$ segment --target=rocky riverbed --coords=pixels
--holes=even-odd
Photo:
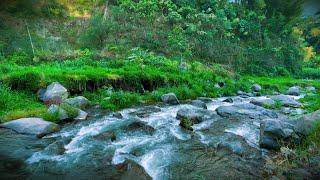
[[[206,98],[200,98],[196,101],[180,103],[171,93],[165,99],[172,105],[163,104],[125,109],[116,113],[104,112],[98,109],[88,110],[88,118],[84,121],[75,121],[64,125],[58,132],[38,138],[33,135],[24,135],[6,128],[0,128],[0,172],[4,179],[16,178],[21,179],[29,178],[34,179],[95,179],[190,179],[259,179],[263,177],[262,173],[266,159],[273,154],[271,150],[278,149],[281,141],[285,142],[289,139],[297,139],[305,130],[296,128],[298,122],[300,127],[308,126],[304,123],[291,116],[305,113],[300,108],[301,104],[296,100],[302,96],[281,95],[254,97],[244,96],[226,97],[214,99]],[[283,107],[276,109],[266,109],[276,102],[281,102]]]

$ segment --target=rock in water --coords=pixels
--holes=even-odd
[[[14,120],[0,125],[0,127],[2,127],[14,130],[15,131],[22,134],[28,134],[35,135],[39,137],[42,137],[48,134],[55,132],[59,130],[59,126],[57,124],[50,122],[45,121],[41,118],[22,118],[20,119]]]
[[[78,120],[86,120],[86,119],[88,115],[88,113],[80,109],[79,108],[79,112],[78,116],[73,119]]]
[[[174,93],[167,93],[169,94],[165,94],[161,96],[162,103],[163,102],[168,104],[175,105],[180,104],[179,101]]]
[[[68,95],[68,93],[67,89],[60,84],[61,83],[55,82],[51,84],[50,84],[47,88],[43,96],[43,101],[47,104],[59,104],[63,102],[63,100],[67,99]]]
[[[287,92],[288,95],[299,96],[300,94],[300,87],[296,86],[292,86],[294,87],[290,87]]]
[[[251,88],[252,91],[255,92],[259,92],[263,89],[262,88],[259,84],[253,84]]]
[[[140,166],[140,165],[135,162],[131,160],[126,160],[126,161],[118,165],[117,164],[117,169],[122,172],[121,180],[130,180],[134,179],[139,180],[150,180],[152,179],[147,173],[144,169],[144,168]]]
[[[208,119],[215,119],[217,115],[210,111],[202,108],[182,107],[184,108],[182,108],[178,110],[176,118],[180,120],[180,126],[184,127],[184,128],[189,130],[193,130],[191,126],[194,124],[196,124]]]
[[[84,109],[89,106],[90,102],[88,99],[82,96],[76,96],[78,97],[70,98],[66,99],[64,102],[72,106],[77,108]]]
[[[228,98],[224,100],[222,101],[224,102],[233,103],[233,99],[232,98]]]
[[[193,100],[191,103],[192,105],[200,108],[207,109],[207,107],[206,103],[202,102],[204,101],[198,100]]]
[[[254,99],[251,101],[249,102],[251,103],[258,106],[265,107],[271,107],[275,105],[277,103],[273,100],[268,98],[266,99]]]
[[[256,106],[250,103],[246,103],[248,104],[241,104],[229,106],[221,106],[216,109],[217,114],[223,117],[243,118],[257,119],[270,118],[277,118],[278,116],[276,113],[270,110],[262,108],[263,107]]]

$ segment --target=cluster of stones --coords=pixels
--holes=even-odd
[[[72,97],[74,98],[68,98],[69,94],[67,89],[57,82],[51,84],[45,89],[40,89],[38,92],[38,96],[41,101],[45,103],[48,107],[48,113],[57,118],[61,121],[82,120],[86,119],[88,114],[82,110],[88,107],[90,103],[89,100],[82,96]],[[41,137],[59,130],[59,125],[51,122],[45,121],[44,119],[36,117],[31,118],[23,118],[11,121],[0,125],[2,127],[11,129],[19,133],[26,134],[37,135],[35,136]]]
[[[191,102],[192,107],[183,107],[179,110],[178,110],[176,118],[180,120],[180,125],[187,130],[193,130],[192,126],[205,120],[222,117],[223,118],[242,118],[260,119],[260,139],[259,143],[261,148],[272,149],[279,149],[281,144],[281,143],[293,140],[298,140],[303,136],[307,135],[315,121],[320,120],[320,110],[317,111],[310,114],[307,114],[295,119],[284,118],[279,116],[276,110],[271,110],[267,108],[275,108],[276,105],[283,107],[282,113],[286,114],[286,109],[296,109],[301,107],[302,105],[291,96],[300,96],[302,88],[295,86],[289,88],[285,94],[280,94],[269,96],[266,98],[253,98],[249,104],[243,104],[227,106],[221,106],[216,109],[216,112],[207,110],[206,103],[210,102],[211,98],[199,98]],[[252,93],[246,93],[238,90],[238,96],[242,98],[247,98],[257,96],[259,96],[262,89],[261,85],[255,84],[251,86]],[[179,100],[173,92],[162,96],[162,101],[167,104],[175,105],[179,104]],[[316,92],[315,87],[307,87],[305,92]],[[225,98],[224,102],[233,103],[233,98]]]

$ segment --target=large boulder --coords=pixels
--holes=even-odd
[[[221,106],[216,109],[217,114],[223,117],[230,118],[228,117],[239,118],[246,118],[255,119],[272,118],[276,118],[279,116],[274,112],[273,111],[248,103],[244,103],[246,104],[240,104],[229,106]]]
[[[262,88],[259,84],[254,84],[251,86],[251,90],[254,92],[259,92],[263,89]]]
[[[207,109],[207,107],[206,103],[202,102],[204,101],[198,100],[193,100],[191,103],[192,105],[200,108]]]
[[[271,96],[270,98],[275,101],[280,102],[283,106],[288,107],[292,107],[297,108],[301,106],[301,103],[300,103],[293,98],[293,97],[286,95],[281,94],[279,95]]]
[[[47,88],[44,94],[43,95],[43,101],[47,104],[59,104],[63,102],[64,100],[68,98],[68,90],[59,83],[57,82],[53,82],[55,83],[50,84]]]
[[[59,125],[56,124],[51,122],[45,121],[41,118],[23,118],[15,120],[14,120],[0,125],[0,127],[11,129],[19,133],[24,134],[36,135],[38,137],[42,137],[48,134],[55,132],[59,130]]]
[[[230,98],[226,98],[226,99],[221,102],[224,102],[233,103],[233,99],[229,97]]]
[[[260,122],[260,142],[259,140],[260,147],[268,149],[278,149],[280,146],[280,142],[292,136],[294,132],[293,130],[293,126],[290,124],[278,119],[266,119]]]
[[[165,94],[161,96],[162,103],[163,102],[168,104],[175,105],[180,104],[179,101],[174,93],[167,93],[169,94]]]
[[[82,96],[76,96],[78,97],[70,98],[67,99],[63,102],[66,103],[72,106],[77,108],[84,109],[89,106],[90,102],[88,99]]]
[[[68,120],[84,120],[87,118],[88,114],[88,113],[82,110],[71,106],[67,104],[63,104],[60,106],[52,104],[48,109],[48,113],[53,115],[57,116],[59,120],[63,121]]]
[[[292,86],[294,87],[290,87],[287,92],[288,95],[299,96],[300,94],[300,87],[296,86]]]
[[[273,107],[276,103],[275,101],[269,98],[265,98],[267,99],[254,99],[249,102],[251,103],[258,106],[265,107]]]
[[[304,115],[303,116],[299,118],[294,120],[294,129],[296,133],[303,135],[308,135],[313,129],[314,124],[318,122],[320,122],[320,110]]]

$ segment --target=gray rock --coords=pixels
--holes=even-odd
[[[294,87],[290,87],[287,92],[288,95],[299,96],[300,94],[300,87],[296,86],[292,86]]]
[[[151,114],[154,113],[162,111],[160,110],[162,109],[156,106],[146,106],[141,108],[140,108],[135,111],[130,113],[130,115],[135,115],[141,118],[143,118],[147,117]]]
[[[212,112],[208,110],[203,109],[194,107],[184,107],[180,109],[179,109],[177,113],[177,119],[182,120],[190,120],[192,123],[193,124],[199,123],[207,119],[214,118],[215,114]]]
[[[280,146],[279,142],[288,138],[292,136],[294,132],[293,130],[293,126],[290,124],[278,119],[266,119],[260,122],[260,142],[259,140],[260,147],[270,149],[278,149]]]
[[[242,98],[247,98],[255,96],[251,93],[248,93],[241,91],[237,91],[237,95]]]
[[[126,160],[126,161],[122,163],[117,165],[117,170],[121,172],[121,178],[118,179],[127,180],[133,179],[146,180],[152,180],[152,179],[144,169],[143,167],[142,167],[137,163],[131,160]]]
[[[197,100],[199,100],[205,103],[208,103],[212,102],[212,99],[207,97],[198,97]]]
[[[72,106],[77,108],[84,109],[89,106],[90,102],[88,99],[82,96],[76,96],[78,97],[70,98],[66,99],[64,102]]]
[[[122,119],[123,118],[122,114],[118,112],[114,112],[113,114],[112,112],[112,117],[119,118],[117,119]]]
[[[43,96],[43,101],[47,104],[59,104],[63,102],[63,100],[67,99],[68,95],[68,93],[67,89],[60,84],[61,83],[55,82],[54,82],[47,87],[46,91]]]
[[[297,180],[312,179],[312,175],[307,169],[299,168],[295,168],[297,169],[292,169],[285,173],[285,175],[288,179]]]
[[[168,104],[175,105],[180,104],[179,101],[174,93],[167,93],[169,94],[165,94],[161,96],[162,103],[163,102]]]
[[[59,125],[58,125],[54,123],[45,121],[41,118],[22,118],[20,119],[14,120],[0,125],[0,127],[11,129],[19,133],[24,134],[28,134],[35,135],[39,137],[42,137],[48,134],[55,132],[59,130]]]
[[[242,155],[244,154],[245,150],[241,143],[237,141],[233,142],[223,142],[218,144],[218,150],[222,150],[221,149],[229,151],[235,154]]]
[[[138,121],[136,121],[131,123],[124,129],[126,132],[135,131],[142,131],[150,135],[154,134],[156,130],[151,126],[147,124],[144,122]]]
[[[115,141],[116,139],[116,134],[113,132],[107,131],[109,132],[104,132],[94,136],[92,137],[99,140],[107,141],[111,140],[109,141]]]
[[[207,109],[207,107],[206,103],[202,102],[204,101],[198,100],[193,100],[191,103],[192,105],[200,108]]]
[[[48,109],[48,113],[54,115],[58,115],[59,120],[65,120],[69,119],[69,117],[67,111],[66,111],[58,106],[59,105],[52,104]]]
[[[255,92],[259,92],[263,89],[262,88],[259,84],[253,84],[251,88],[252,91]]]
[[[44,101],[44,95],[46,91],[46,89],[42,88],[38,90],[37,94],[38,98],[40,101]]]
[[[276,113],[270,110],[262,108],[263,107],[256,106],[250,103],[245,103],[247,104],[243,104],[228,106],[221,106],[216,109],[217,114],[223,117],[245,118],[257,119],[270,118],[277,118],[278,116]]]
[[[80,109],[79,108],[79,112],[78,116],[73,119],[78,120],[86,120],[86,119],[88,115],[88,113]]]
[[[63,141],[57,141],[53,143],[46,147],[43,152],[44,153],[48,155],[60,155],[64,154],[65,150]]]
[[[296,133],[304,135],[308,135],[312,130],[315,123],[320,122],[320,110],[304,115],[301,117],[294,120],[294,129]]]
[[[280,102],[283,106],[290,107],[292,107],[297,108],[301,106],[301,103],[297,102],[294,98],[287,95],[286,95],[280,94],[282,95],[277,95],[269,97],[272,99],[272,100]]]
[[[254,99],[249,102],[251,103],[258,106],[265,107],[271,107],[275,105],[276,103],[275,101],[269,98],[265,99]]]
[[[231,98],[226,98],[226,99],[222,101],[224,102],[233,103],[233,99]]]
[[[310,92],[316,92],[316,88],[313,86],[309,86],[305,88],[307,89],[306,90]]]

